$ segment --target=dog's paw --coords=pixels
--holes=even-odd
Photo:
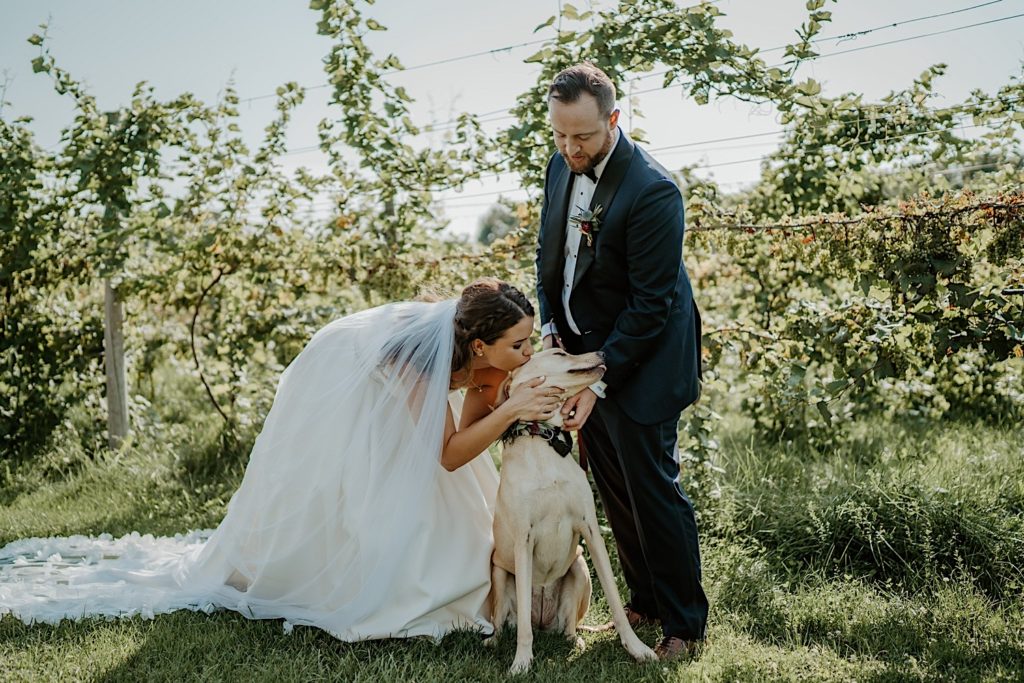
[[[576,636],[571,636],[567,639],[573,644],[574,648],[580,651],[585,651],[587,646],[585,641],[582,637]]]
[[[512,664],[508,672],[513,675],[524,673],[529,670],[532,662],[532,655],[526,656],[521,656],[517,655]]]
[[[652,661],[657,660],[657,656],[652,649],[642,643],[641,642],[638,648],[627,648],[629,652],[637,662]]]
[[[483,645],[487,647],[494,647],[497,643],[498,637],[496,632],[494,635],[488,637],[483,640]]]

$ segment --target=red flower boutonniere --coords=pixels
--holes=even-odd
[[[588,247],[593,247],[593,237],[598,231],[601,223],[599,216],[604,208],[599,204],[593,211],[587,210],[583,210],[578,214],[570,218],[570,222],[586,237]]]

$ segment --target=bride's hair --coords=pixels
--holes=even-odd
[[[510,328],[527,316],[535,317],[534,307],[526,296],[515,287],[496,278],[489,277],[476,280],[464,289],[457,304],[454,320],[455,337],[452,365],[453,384],[459,386],[465,385],[471,377],[472,341],[478,339],[489,345],[494,343]]]

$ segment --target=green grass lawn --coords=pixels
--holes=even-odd
[[[740,420],[728,420],[723,433],[721,496],[712,499],[694,491],[701,513],[705,583],[712,606],[707,645],[699,659],[667,665],[633,663],[612,633],[584,634],[587,650],[577,651],[559,637],[540,634],[535,643],[535,664],[527,680],[753,680],[1024,680],[1024,435],[1020,427],[964,424],[901,424],[879,420],[863,426],[841,447],[824,455],[796,445],[759,443]],[[299,627],[285,635],[280,621],[250,621],[235,613],[199,614],[185,612],[156,617],[27,626],[9,616],[0,619],[0,679],[5,680],[444,680],[503,680],[515,652],[515,633],[506,633],[494,648],[484,647],[477,633],[459,632],[438,643],[422,639],[345,644],[316,629]],[[120,453],[91,459],[79,433],[68,427],[32,462],[6,471],[0,491],[0,543],[27,536],[136,531],[159,534],[215,526],[241,474],[249,443],[223,445],[214,421],[192,420],[172,426],[150,426]],[[608,612],[595,579],[596,594],[588,623],[602,623]],[[639,633],[651,645],[661,634],[649,627]]]

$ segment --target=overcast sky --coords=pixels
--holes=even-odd
[[[308,9],[308,2],[238,0],[155,2],[139,0],[0,0],[0,67],[8,82],[4,118],[29,115],[41,145],[53,145],[73,114],[68,98],[56,95],[47,76],[31,72],[30,62],[39,52],[25,40],[49,19],[50,47],[59,64],[84,81],[103,109],[125,105],[136,82],[146,80],[156,87],[157,98],[168,99],[186,90],[211,103],[231,77],[242,99],[272,94],[279,84],[292,80],[311,87],[325,83],[321,61],[331,44],[315,32],[319,13]],[[806,63],[800,73],[823,82],[825,95],[857,90],[872,99],[904,87],[932,63],[948,63],[948,74],[936,85],[944,103],[954,104],[976,88],[991,92],[1020,73],[1024,53],[1024,0],[842,0],[827,5],[835,19],[822,33],[830,37],[879,28],[868,35],[820,43],[821,53],[867,48]],[[381,54],[392,51],[409,67],[533,41],[547,36],[532,30],[558,10],[559,0],[383,0],[366,11],[390,30],[372,35],[371,46]],[[521,61],[538,48],[526,46],[389,76],[416,98],[416,123],[450,119],[457,112],[490,113],[488,131],[510,123],[500,114],[534,81],[538,67]],[[774,110],[729,100],[700,106],[684,98],[679,88],[638,94],[643,120],[634,117],[632,125],[646,130],[650,149],[779,130]],[[806,13],[804,0],[721,0],[717,6],[727,14],[721,23],[734,31],[736,40],[765,49],[789,43]],[[757,178],[759,157],[774,149],[773,136],[746,141],[700,144],[653,154],[670,169],[689,163],[710,167],[700,172],[734,188]],[[526,196],[512,175],[470,185],[442,196],[453,233],[475,234],[478,218],[502,191],[514,199]],[[317,145],[317,122],[331,115],[326,87],[310,90],[289,131],[289,149]],[[273,97],[242,103],[242,127],[248,141],[255,145],[273,114]],[[324,168],[324,157],[317,151],[290,154],[282,160],[288,167]],[[634,92],[659,87],[660,78],[635,83]],[[421,138],[424,143],[440,141],[439,133]],[[595,8],[611,7],[611,2],[593,2]],[[923,19],[895,27],[882,27],[919,18]]]

